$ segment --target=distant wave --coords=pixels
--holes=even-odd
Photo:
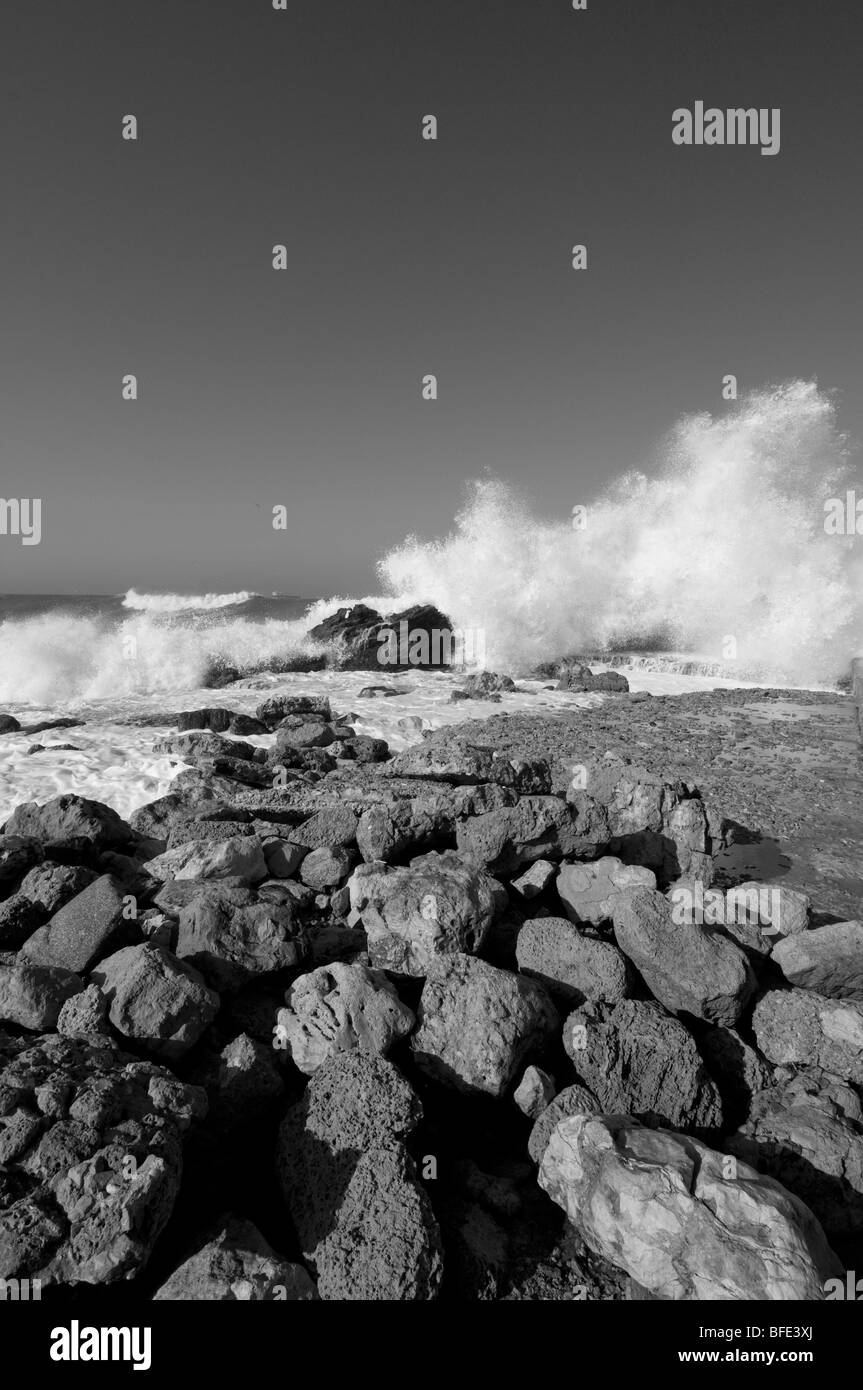
[[[260,595],[253,591],[241,591],[223,594],[209,593],[204,595],[156,594],[141,594],[131,587],[122,600],[122,607],[138,611],[170,613],[195,610],[199,611],[214,610],[243,604]]]

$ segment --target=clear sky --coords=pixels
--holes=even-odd
[[[648,467],[658,438],[683,411],[722,409],[721,376],[735,372],[743,389],[801,375],[838,391],[841,425],[862,438],[860,273],[863,6],[856,0],[592,0],[578,13],[567,0],[289,0],[286,13],[263,0],[4,0],[0,22],[0,352],[0,496],[43,498],[42,544],[0,536],[0,592],[106,592],[150,588],[328,593],[373,590],[375,558],[410,531],[428,538],[447,531],[468,479],[488,469],[529,489],[541,514],[562,515],[634,464]],[[750,148],[676,148],[671,139],[673,109],[694,105],[781,107],[781,152],[772,158]],[[124,403],[119,383],[136,372],[141,399]],[[569,248],[587,243],[588,270],[572,271]],[[140,119],[138,143],[120,139],[124,114]],[[421,400],[423,374],[438,374],[439,400]],[[425,113],[439,117],[438,142],[419,138]],[[271,269],[271,247],[288,245],[288,271]],[[288,507],[287,531],[272,530],[273,506]]]

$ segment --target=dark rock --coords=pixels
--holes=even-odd
[[[23,948],[23,954],[35,964],[60,967],[80,973],[87,973],[94,963],[134,938],[137,933],[134,919],[125,915],[125,898],[111,875],[103,875],[58,910],[47,924],[30,936]]]
[[[219,992],[234,993],[257,976],[297,967],[307,956],[307,942],[291,907],[285,902],[279,905],[259,900],[250,889],[213,886],[198,896],[180,912],[177,956],[196,968],[211,987]]]
[[[136,1041],[147,1050],[166,1059],[177,1059],[195,1045],[217,1013],[220,1005],[218,995],[209,989],[199,972],[164,948],[147,942],[141,945],[126,947],[105,959],[91,974],[108,1001],[110,1022],[123,1036]]]
[[[113,846],[127,844],[132,837],[130,827],[108,806],[71,794],[65,794],[52,799],[40,806],[36,802],[24,803],[16,807],[5,827],[5,835],[31,836],[45,844],[60,845],[77,842],[81,837],[92,843],[95,849],[100,850]]]

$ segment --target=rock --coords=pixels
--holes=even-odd
[[[0,1072],[26,1114],[45,1117],[27,1149],[6,1166],[6,1190],[0,1189],[0,1278],[37,1277],[47,1286],[97,1285],[132,1279],[141,1272],[170,1217],[180,1184],[183,1132],[207,1107],[203,1093],[176,1080],[160,1067],[128,1057],[100,1039],[74,1040],[52,1035],[22,1040],[0,1036]]]
[[[529,1118],[536,1120],[548,1107],[554,1098],[556,1087],[553,1077],[541,1068],[531,1065],[526,1068],[521,1081],[515,1091],[513,1099],[520,1110]]]
[[[521,973],[542,983],[552,997],[570,1005],[593,1001],[615,1003],[630,994],[630,973],[626,959],[611,943],[586,933],[564,918],[549,916],[526,921],[519,931],[516,943],[516,958]]]
[[[850,921],[830,924],[816,929],[782,937],[773,948],[772,959],[791,986],[808,989],[827,997],[863,1000],[863,921]]]
[[[280,727],[277,732],[275,749],[273,755],[276,759],[280,756],[283,749],[299,749],[324,748],[335,741],[336,735],[330,724],[318,721],[311,721],[302,724],[298,727],[286,728]]]
[[[434,669],[448,666],[453,658],[450,621],[438,609],[428,604],[418,605],[383,618],[379,613],[363,604],[356,604],[338,610],[308,632],[309,640],[328,644],[331,648],[330,660],[337,669],[381,670]]]
[[[729,1152],[778,1181],[810,1208],[828,1234],[843,1237],[863,1230],[863,1115],[859,1097],[850,1087],[825,1074],[803,1071],[755,1096],[747,1123],[725,1144]]]
[[[726,1124],[738,1124],[748,1115],[755,1095],[772,1084],[772,1072],[758,1052],[748,1044],[733,1030],[717,1026],[709,1026],[699,1031],[698,1040],[699,1049],[706,1062],[708,1070],[718,1086],[722,1097]]]
[[[304,960],[307,950],[306,938],[295,920],[293,909],[285,902],[278,904],[258,900],[250,889],[214,886],[199,895],[180,912],[177,945],[177,956],[196,968],[211,987],[221,993],[233,993],[257,976],[297,967]]]
[[[311,1301],[319,1298],[314,1283],[302,1265],[289,1262],[275,1251],[251,1222],[230,1216],[217,1234],[181,1265],[153,1295],[154,1301]]]
[[[516,805],[473,817],[460,823],[457,828],[457,843],[460,853],[476,862],[486,865],[491,872],[514,873],[524,864],[539,859],[557,859],[571,857],[595,858],[608,843],[609,831],[605,809],[582,793],[577,801],[565,802],[554,796],[522,796]]]
[[[592,1250],[620,1267],[653,1295],[666,1300],[816,1301],[823,1297],[823,1282],[839,1266],[821,1228],[807,1208],[775,1182],[738,1163],[736,1176],[727,1177],[728,1159],[692,1138],[642,1127],[619,1116],[591,1117],[580,1115],[560,1122],[549,1140],[540,1166],[539,1183],[575,1224]]]
[[[9,715],[0,715],[0,734],[10,733],[20,731],[21,726],[18,720]]]
[[[267,734],[269,726],[260,719],[226,709],[212,707],[191,711],[181,712],[176,716],[177,728],[179,732],[202,729],[217,733],[230,732],[239,736]]]
[[[566,1020],[563,1031],[564,1046],[580,1079],[597,1099],[601,1112],[633,1116],[646,1123],[690,1131],[709,1131],[720,1128],[722,1117],[721,1098],[687,1029],[653,1002],[626,999],[607,1011],[576,1010]]]
[[[331,712],[329,698],[324,696],[280,695],[267,699],[255,710],[256,718],[272,730],[281,720],[293,714],[318,714],[324,722],[330,722]]]
[[[80,992],[69,997],[61,1007],[56,1024],[57,1032],[65,1037],[78,1038],[93,1035],[108,1035],[110,1031],[107,1019],[107,1002],[98,984],[90,983]]]
[[[14,965],[0,965],[0,1023],[10,1023],[32,1031],[43,1031],[55,1028],[62,1007],[67,1000],[85,988],[79,975],[61,968],[37,965],[19,957]]]
[[[720,846],[712,837],[707,810],[694,787],[682,782],[670,783],[614,754],[607,754],[604,758],[587,763],[587,784],[592,797],[606,807],[611,833],[609,852],[629,863],[651,868],[666,883],[686,876],[708,884],[714,879],[713,854]]]
[[[208,731],[197,730],[173,735],[154,744],[154,752],[158,754],[174,755],[193,763],[206,759],[222,759],[246,761],[254,761],[259,750],[249,743],[236,739],[229,739]]]
[[[275,1063],[272,1047],[264,1045],[243,1032],[232,1040],[222,1051],[219,1057],[206,1066],[196,1078],[206,1091],[209,1102],[208,1125],[223,1134],[256,1121],[270,1109],[283,1095],[282,1081]]]
[[[622,894],[639,887],[656,888],[656,878],[651,870],[635,865],[625,865],[617,857],[605,856],[589,864],[562,864],[558,870],[556,887],[567,917],[574,923],[586,922],[598,925],[613,918],[615,905]]]
[[[463,683],[463,688],[469,698],[483,698],[493,693],[515,691],[517,686],[511,677],[490,671],[481,671],[466,678]]]
[[[418,794],[372,803],[362,811],[356,831],[356,842],[366,863],[378,859],[391,863],[409,854],[449,843],[454,840],[459,819],[515,803],[516,795],[512,790],[493,784],[454,786],[427,784]],[[387,779],[387,789],[393,784]]]
[[[556,866],[549,861],[540,859],[533,862],[527,870],[511,883],[511,888],[527,901],[543,893],[554,878],[557,871]]]
[[[415,1015],[401,1000],[383,972],[370,970],[363,966],[334,963],[300,977],[286,994],[287,1007],[278,1012],[277,1033],[284,1038],[296,1066],[309,1076],[337,1053],[356,1051],[385,1055],[396,1042],[411,1032],[415,1023]]]
[[[46,860],[30,870],[21,883],[19,891],[22,896],[42,905],[49,915],[55,913],[96,880],[97,874],[88,868],[78,865],[66,865]]]
[[[256,833],[254,825],[249,822],[222,820],[218,821],[194,821],[178,823],[172,827],[168,839],[167,849],[171,850],[197,842],[205,842],[209,844],[231,840],[237,837],[249,837]]]
[[[319,1294],[325,1299],[423,1300],[437,1296],[441,1275],[440,1238],[429,1201],[416,1179],[403,1142],[422,1117],[421,1105],[406,1079],[384,1058],[357,1051],[335,1055],[313,1075],[301,1101],[289,1111],[279,1134],[278,1168],[285,1199],[306,1260],[318,1277]]]
[[[810,898],[805,894],[782,885],[770,885],[753,881],[746,881],[727,890],[726,899],[729,922],[748,922],[769,929],[784,936],[793,936],[807,930],[810,916]]]
[[[387,761],[389,757],[389,747],[385,740],[365,735],[357,735],[346,742],[346,747],[349,751],[351,758],[360,764],[367,764]]]
[[[584,1086],[576,1084],[564,1089],[552,1100],[548,1106],[537,1118],[528,1140],[528,1151],[534,1163],[540,1165],[549,1140],[561,1120],[577,1115],[600,1115],[601,1109],[596,1099]]]
[[[6,885],[27,872],[31,866],[41,861],[45,857],[40,839],[31,836],[15,835],[6,833],[0,836],[0,885]]]
[[[195,840],[175,847],[148,862],[146,866],[147,872],[154,878],[161,880],[215,879],[236,878],[252,884],[267,877],[268,871],[260,840],[256,835],[241,835],[222,841],[207,841]]]
[[[617,944],[638,969],[652,994],[671,1011],[683,1011],[710,1022],[731,1026],[736,1023],[755,989],[755,978],[744,952],[721,932],[698,926],[678,926],[673,922],[671,905],[660,892],[644,888],[629,892],[615,906],[614,928]]]
[[[557,689],[561,691],[576,692],[629,692],[629,682],[620,672],[608,671],[594,674],[587,665],[575,665],[564,670],[558,682]]]
[[[217,1013],[220,1005],[219,996],[207,987],[202,976],[186,962],[179,960],[163,947],[146,943],[124,948],[110,956],[91,972],[93,981],[99,984],[108,1003],[110,1022],[123,1036],[134,1040],[147,1050],[166,1059],[177,1059],[195,1045]]]
[[[45,921],[47,913],[42,904],[34,902],[19,892],[0,902],[0,950],[17,950]]]
[[[308,851],[306,847],[298,845],[281,838],[273,838],[262,841],[262,847],[269,874],[279,878],[291,878],[299,868]]]
[[[310,851],[304,858],[300,868],[300,876],[303,883],[314,890],[320,892],[324,890],[337,887],[350,873],[352,861],[348,852],[342,848],[332,849],[324,847]]]
[[[64,794],[48,801],[41,806],[34,802],[24,803],[16,807],[5,827],[5,835],[34,837],[44,845],[63,846],[84,839],[92,843],[96,850],[127,844],[132,837],[130,827],[108,806],[76,795]]]
[[[835,1000],[809,991],[794,988],[789,990],[768,990],[757,1002],[753,1017],[753,1027],[760,1051],[775,1065],[809,1065],[822,1068],[857,1085],[863,1085],[863,1004],[854,1000]]]
[[[505,889],[482,870],[464,864],[452,851],[418,856],[404,869],[377,863],[357,867],[349,882],[352,909],[351,926],[360,919],[368,937],[369,956],[372,965],[401,974],[419,976],[425,974],[434,958],[456,952],[473,953],[480,949],[497,912],[506,905]]]
[[[291,829],[290,836],[291,841],[308,849],[343,847],[348,847],[356,843],[358,818],[350,808],[336,801],[322,808],[300,825]]]
[[[376,685],[370,685],[362,688],[359,692],[357,698],[361,699],[366,698],[385,698],[397,696],[404,692],[390,686]]]
[[[97,879],[57,911],[47,924],[30,936],[23,948],[23,956],[38,965],[56,966],[79,973],[87,973],[93,964],[122,945],[131,942],[137,933],[135,920],[127,915],[124,897],[112,876],[105,874]]]
[[[411,1042],[415,1063],[431,1077],[464,1092],[501,1098],[529,1056],[545,1049],[559,1022],[557,1012],[541,985],[463,954],[441,956],[430,964],[421,999],[416,1032]]]
[[[449,736],[444,742],[428,739],[401,752],[392,760],[391,771],[394,776],[431,779],[456,785],[469,785],[492,783],[512,788],[522,794],[545,794],[550,791],[551,775],[548,763],[540,758],[529,761],[510,759],[493,749],[474,744],[466,739]]]

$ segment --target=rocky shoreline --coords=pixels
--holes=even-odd
[[[417,1300],[822,1299],[860,1248],[863,1221],[863,961],[860,749],[854,704],[842,697],[760,689],[652,699],[572,664],[558,675],[568,689],[604,691],[602,705],[563,715],[507,714],[508,677],[465,682],[461,698],[500,696],[500,714],[437,731],[393,758],[384,740],[363,735],[322,696],[272,694],[252,716],[222,707],[185,711],[159,749],[183,765],[168,794],[122,820],[107,806],[72,795],[17,806],[0,834],[0,1280],[40,1280],[45,1300]],[[353,614],[368,651],[381,615]]]

